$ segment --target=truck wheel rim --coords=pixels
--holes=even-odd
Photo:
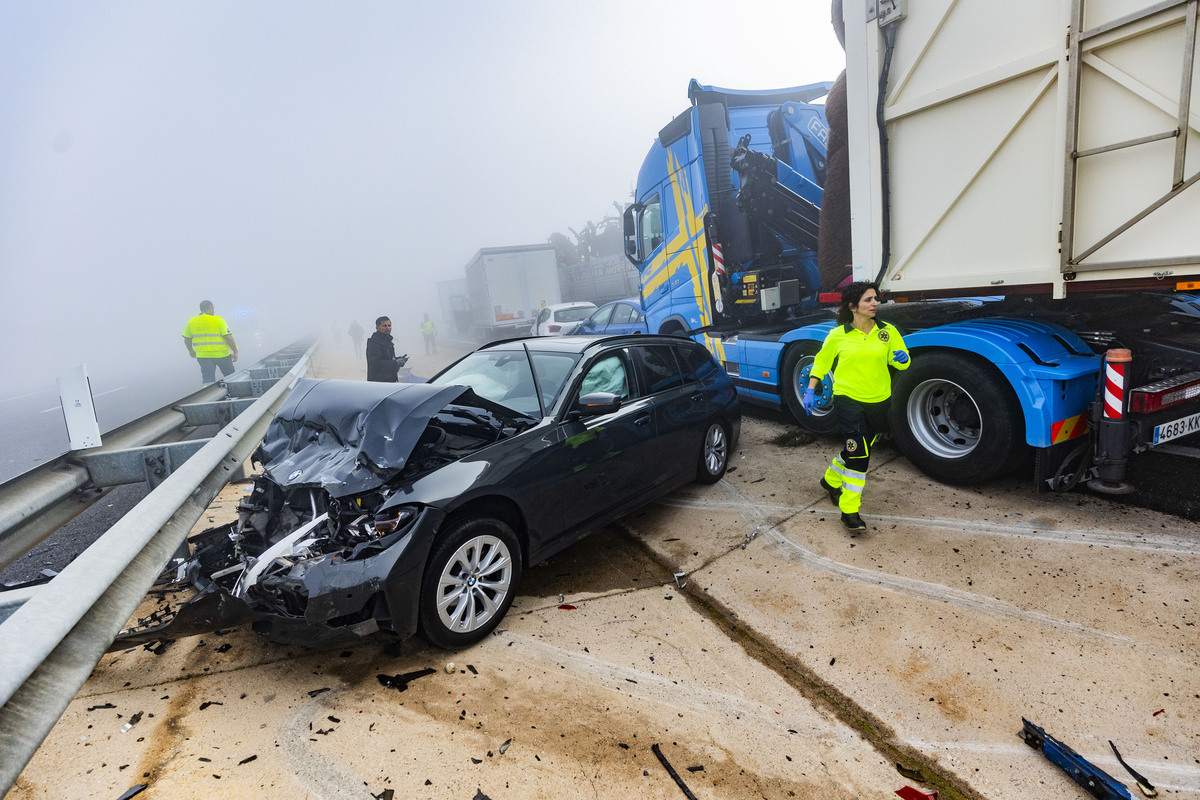
[[[828,374],[820,384],[820,393],[815,395],[817,404],[811,416],[816,417],[822,417],[832,413],[832,381]],[[810,356],[805,356],[802,361],[803,367],[795,372],[796,376],[794,383],[793,392],[795,397],[801,398],[807,389],[814,358]]]
[[[711,424],[705,439],[704,454],[706,468],[711,475],[717,475],[722,470],[728,456],[728,445],[723,427],[717,423]]]
[[[469,633],[488,623],[499,611],[512,587],[513,563],[508,547],[501,539],[490,535],[482,535],[470,539],[458,548],[446,563],[439,578],[437,600],[437,612],[440,620],[447,630],[457,633]]]
[[[977,404],[968,392],[951,381],[936,379],[926,381],[916,386],[909,397],[907,419],[913,436],[923,449],[940,458],[952,459],[964,457],[976,449],[979,443],[982,429],[982,417]]]

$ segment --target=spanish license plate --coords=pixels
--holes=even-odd
[[[1155,445],[1184,436],[1200,432],[1200,412],[1171,422],[1156,426],[1153,433],[1153,444]]]

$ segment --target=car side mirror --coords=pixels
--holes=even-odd
[[[577,415],[577,418],[587,418],[615,412],[621,408],[622,400],[620,396],[610,392],[592,392],[580,397],[573,408],[573,416]]]

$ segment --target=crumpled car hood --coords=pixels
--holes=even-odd
[[[319,486],[335,498],[368,492],[379,487],[402,470],[431,418],[470,389],[457,385],[401,384],[325,379],[300,379],[270,424],[258,453],[266,475],[280,487]]]

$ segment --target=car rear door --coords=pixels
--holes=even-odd
[[[658,471],[656,483],[665,481],[682,482],[682,478],[694,476],[697,467],[707,413],[703,389],[698,383],[686,381],[674,352],[675,347],[668,343],[631,347],[640,370],[644,388],[653,407],[656,436]]]
[[[640,330],[638,323],[639,313],[632,305],[625,303],[616,303],[606,332],[610,334],[629,334]]]

